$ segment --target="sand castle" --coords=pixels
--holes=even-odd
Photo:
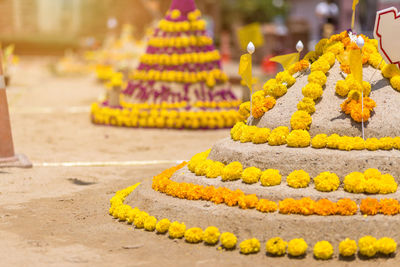
[[[236,111],[241,102],[236,97],[227,82],[229,78],[222,70],[219,52],[214,47],[212,38],[207,35],[205,21],[201,19],[201,12],[197,9],[193,0],[173,1],[164,19],[160,21],[152,36],[148,41],[148,46],[145,53],[141,57],[139,66],[133,73],[129,82],[125,84],[122,80],[122,76],[111,77],[108,98],[102,104],[92,104],[92,121],[97,124],[107,124],[132,127],[184,128],[196,129],[201,128],[224,128],[233,126],[240,118]]]
[[[394,255],[397,240],[400,236],[397,226],[400,221],[400,209],[398,187],[400,150],[399,121],[395,108],[400,96],[400,71],[396,66],[385,64],[377,49],[377,41],[361,35],[363,42],[357,46],[357,35],[345,32],[322,40],[304,58],[266,83],[263,90],[253,94],[252,117],[249,111],[249,103],[242,103],[241,113],[248,116],[247,121],[238,122],[231,130],[231,137],[221,140],[209,150],[195,155],[189,162],[170,169],[142,184],[134,191],[134,186],[118,192],[111,202],[110,214],[139,228],[162,233],[168,232],[171,238],[183,238],[190,243],[203,242],[207,244],[219,244],[225,249],[239,248],[240,252],[245,254],[258,252],[261,244],[266,242],[266,249],[269,254],[299,256],[311,251],[314,244],[314,257],[321,259],[342,256],[353,256],[358,251],[361,257]],[[344,55],[352,50],[362,50],[363,82],[357,84]],[[261,109],[272,97],[277,104],[269,109]],[[364,125],[365,141],[362,137],[362,121]]]

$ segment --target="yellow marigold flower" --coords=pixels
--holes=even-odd
[[[271,130],[268,128],[258,128],[256,132],[253,136],[252,142],[255,144],[262,144],[268,142],[269,134],[270,136]]]
[[[243,254],[247,254],[256,253],[260,251],[260,242],[256,238],[252,238],[241,242],[239,245],[240,249],[240,252]]]
[[[390,137],[382,137],[384,138],[380,138],[379,141],[380,145],[380,149],[386,150],[390,150],[394,148],[393,147],[394,143],[392,138]]]
[[[308,82],[311,83],[315,83],[320,85],[321,86],[325,85],[327,80],[327,78],[325,74],[321,71],[314,71],[316,72],[311,72],[309,76],[308,77]]]
[[[129,211],[128,212],[127,222],[129,223],[133,223],[134,221],[134,217],[135,219],[136,215],[141,211],[136,207],[134,208]]]
[[[144,222],[144,229],[148,231],[154,231],[156,227],[157,221],[157,219],[153,216],[149,216],[149,218],[148,216]]]
[[[376,69],[380,68],[379,67],[379,64],[381,64],[382,58],[380,54],[378,53],[380,52],[373,52],[375,53],[371,53],[368,60],[368,63],[371,65]]]
[[[272,96],[277,98],[283,96],[287,91],[287,86],[286,86],[283,84],[276,81],[278,80],[274,79],[270,79],[265,83],[263,87],[266,96],[267,95]]]
[[[273,255],[280,256],[284,255],[286,253],[287,243],[281,238],[279,237],[275,237],[270,239],[266,242],[266,252]]]
[[[347,238],[339,243],[339,254],[345,257],[353,256],[357,251],[357,244],[355,240],[352,240],[348,238]]]
[[[233,233],[227,232],[225,232],[221,234],[220,239],[222,246],[226,249],[232,249],[236,246],[237,242],[237,238]]]
[[[365,81],[364,80],[362,84],[363,88],[363,93],[364,97],[366,97],[370,95],[371,91],[371,84],[369,82]]]
[[[391,79],[393,76],[400,75],[400,71],[396,64],[386,64],[382,69],[382,73],[385,78]]]
[[[314,100],[310,98],[306,97],[305,97],[300,101],[298,102],[297,107],[298,110],[303,110],[310,114],[314,113],[316,111],[315,104]]]
[[[376,138],[368,138],[365,142],[365,148],[371,151],[378,150],[380,147],[380,143],[378,139]]]
[[[314,100],[315,100],[321,97],[323,93],[323,91],[322,86],[316,83],[309,83],[304,87],[302,88],[302,92],[303,96],[310,98]]]
[[[256,208],[258,211],[267,213],[268,212],[273,212],[277,211],[278,207],[278,204],[277,206],[276,202],[265,199],[260,199],[257,204],[256,207]]]
[[[279,185],[281,182],[281,175],[279,172],[279,170],[273,169],[268,169],[264,171],[263,171],[260,178],[260,181],[263,186],[270,186]]]
[[[388,255],[396,252],[397,247],[397,243],[394,240],[394,239],[386,237],[382,237],[384,238],[379,239],[376,244],[378,252],[379,252],[383,254]]]
[[[344,183],[344,190],[348,192],[355,193],[363,193],[365,189],[365,179],[363,174],[359,172],[353,172],[345,176],[343,183]]]
[[[223,181],[231,181],[240,179],[242,175],[243,169],[242,164],[239,162],[235,161],[235,162],[230,163],[224,167],[221,177]]]
[[[244,183],[251,184],[256,183],[259,181],[261,174],[261,170],[255,167],[249,167],[244,170],[242,174],[242,179]]]
[[[314,254],[314,255],[317,259],[321,259],[326,260],[331,258],[333,254],[333,248],[331,244],[327,241],[320,241],[316,243],[313,250]]]
[[[181,12],[177,9],[175,9],[171,11],[170,15],[172,19],[176,19],[180,17],[181,16]]]
[[[290,132],[286,139],[288,147],[306,147],[310,145],[311,138],[309,132],[305,130],[294,130]]]
[[[188,229],[184,234],[184,235],[186,242],[191,243],[198,243],[202,241],[203,237],[203,231],[201,228],[197,227],[195,227]]]
[[[158,221],[156,225],[156,231],[159,233],[166,233],[169,229],[171,223],[170,222],[167,218],[165,218],[163,219]]]
[[[335,41],[337,42],[328,43],[324,49],[325,55],[330,52],[335,55],[338,55],[343,53],[344,51],[344,46],[342,42],[338,41]],[[333,64],[334,63],[330,64],[333,65]]]
[[[358,245],[360,254],[369,257],[374,257],[378,250],[377,243],[377,239],[371,236],[364,236],[358,240]]]
[[[315,51],[310,51],[304,56],[304,60],[311,62],[314,62],[318,57],[318,56]],[[295,71],[294,73],[296,73]]]
[[[311,142],[311,146],[314,148],[324,148],[326,147],[328,138],[326,134],[318,134],[313,138],[312,138]]]
[[[318,175],[318,176],[314,178],[315,189],[319,191],[326,192],[335,191],[339,187],[340,183],[339,177],[334,173],[328,172],[323,172]]]
[[[212,160],[208,159],[204,160],[199,160],[195,168],[195,172],[196,176],[205,176],[206,174],[207,169],[213,162]]]
[[[142,211],[138,213],[134,219],[133,224],[134,222],[135,227],[141,229],[139,228],[144,228],[144,224],[145,220],[149,217],[149,214],[143,211]]]
[[[257,131],[257,126],[247,126],[243,128],[242,133],[240,138],[240,142],[242,143],[251,142],[253,138],[253,137]]]
[[[290,123],[293,130],[307,130],[312,122],[311,116],[307,112],[302,110],[295,111],[291,118]]]
[[[219,229],[216,227],[212,226],[205,228],[203,235],[203,239],[206,244],[213,245],[217,243],[219,239],[220,235]]]
[[[323,59],[327,60],[331,68],[333,66],[336,60],[336,57],[334,53],[330,52],[328,52],[324,53],[321,57]]]
[[[171,223],[169,227],[169,237],[174,239],[177,238],[182,238],[184,235],[186,230],[186,226],[184,223],[180,223],[177,221],[175,221]]]
[[[379,193],[382,194],[387,194],[396,192],[397,190],[398,185],[393,176],[389,174],[385,174],[381,176],[381,180]]]
[[[365,180],[365,192],[370,194],[374,194],[379,193],[380,189],[380,181],[375,179],[368,179],[370,180]]]
[[[288,248],[287,246],[288,254],[294,257],[296,257],[304,255],[306,253],[308,246],[306,242],[305,242],[303,238],[296,238],[298,239],[293,239],[288,242]]]
[[[225,166],[223,163],[215,161],[214,161],[210,164],[209,164],[206,170],[205,176],[208,178],[215,178],[221,175]]]
[[[297,188],[304,188],[308,186],[310,182],[310,177],[308,173],[303,170],[295,170],[288,175],[286,179],[287,183],[290,187]]]
[[[280,126],[271,131],[271,134],[269,135],[268,142],[269,145],[273,146],[286,144],[286,138],[290,131],[288,127],[282,126]]]
[[[393,140],[393,148],[400,150],[400,137],[398,136],[399,137],[394,137]]]
[[[323,73],[327,73],[331,67],[329,63],[326,59],[321,58],[311,64],[311,72],[318,71],[322,71]]]
[[[397,75],[393,76],[390,80],[391,86],[398,91],[400,91],[400,75]]]
[[[238,112],[241,117],[242,120],[244,120],[248,118],[250,114],[250,102],[248,101],[243,103],[239,106],[239,110]]]
[[[247,126],[244,122],[237,122],[231,130],[231,138],[235,141],[239,141],[243,130],[243,128]]]
[[[284,72],[279,72],[276,76],[276,81],[279,83],[286,83],[287,85],[287,87],[291,87],[296,81],[296,79],[287,71],[282,71]]]
[[[346,81],[344,80],[340,80],[336,82],[335,90],[336,94],[343,97],[347,96],[347,95],[349,92],[349,88]]]
[[[373,179],[381,180],[379,179],[381,179],[381,175],[382,175],[380,171],[376,169],[372,168],[370,168],[364,171],[364,176],[366,180]]]

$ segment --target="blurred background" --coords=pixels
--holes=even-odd
[[[14,53],[20,55],[64,55],[68,50],[76,52],[99,48],[109,36],[120,34],[122,28],[127,24],[131,25],[131,34],[135,40],[144,40],[152,26],[156,25],[157,21],[163,17],[170,4],[170,0],[0,0],[0,42],[5,46],[13,43],[15,49]],[[352,0],[233,0],[196,0],[197,5],[208,23],[208,31],[220,51],[225,62],[237,61],[243,50],[241,44],[248,35],[262,34],[262,42],[258,44],[254,60],[262,66],[262,70],[266,72],[274,72],[276,66],[269,63],[268,58],[274,55],[295,51],[295,44],[301,39],[305,45],[304,53],[311,49],[320,38],[350,28]],[[374,25],[376,11],[391,6],[395,6],[400,9],[400,0],[360,0],[357,14],[356,31],[371,36]]]

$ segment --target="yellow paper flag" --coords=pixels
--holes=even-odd
[[[354,29],[355,17],[356,6],[358,5],[359,1],[360,0],[353,0],[352,9],[353,11],[352,16],[352,20],[351,29]]]
[[[240,44],[243,50],[245,50],[247,46],[250,41],[254,44],[255,47],[259,47],[263,45],[264,43],[264,37],[262,33],[261,26],[259,23],[252,23],[239,28],[238,32],[238,36]]]
[[[349,59],[350,67],[351,72],[356,81],[358,81],[362,87],[363,73],[363,68],[361,51],[360,49],[356,49],[350,51]]]
[[[292,53],[290,54],[277,56],[270,58],[270,61],[276,62],[282,65],[285,70],[286,70],[293,64],[299,61],[300,57],[300,53]]]
[[[252,89],[252,59],[250,54],[243,54],[240,59],[239,70],[239,74],[242,78],[251,91]]]

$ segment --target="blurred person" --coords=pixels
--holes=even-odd
[[[315,12],[317,16],[320,20],[320,26],[319,24],[320,32],[320,38],[326,38],[333,34],[336,30],[338,25],[339,7],[338,6],[335,2],[334,0],[326,0],[328,1],[323,1],[316,5]]]

